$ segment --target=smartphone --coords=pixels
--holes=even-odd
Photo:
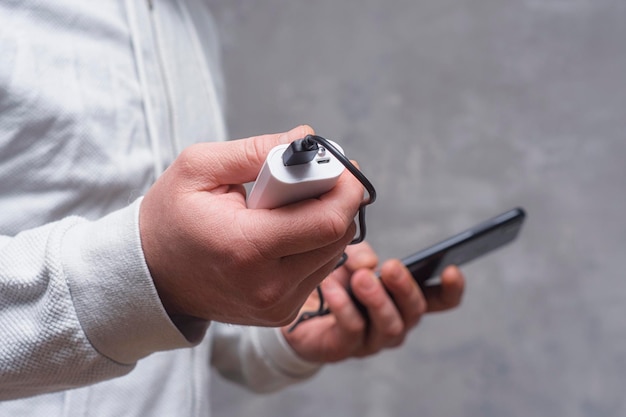
[[[439,276],[446,267],[452,265],[460,266],[489,253],[515,240],[519,234],[526,216],[525,212],[521,207],[517,207],[492,218],[434,245],[406,257],[402,261],[409,270],[418,284],[425,285],[429,281]]]
[[[517,207],[476,225],[466,230],[427,248],[419,251],[401,260],[421,287],[432,285],[446,267],[452,265],[460,266],[489,253],[515,240],[519,234],[526,216],[524,209]],[[348,291],[353,301],[362,314],[366,317],[366,309],[355,297],[350,286]]]

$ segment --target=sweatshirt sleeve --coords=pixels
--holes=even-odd
[[[202,338],[206,327],[191,325],[188,332],[172,323],[163,308],[144,260],[139,234],[138,215],[140,199],[133,204],[94,222],[72,217],[21,233],[13,237],[0,236],[0,359],[0,400],[23,397],[81,386],[123,375],[131,371],[136,361],[152,352],[191,346]]]
[[[284,338],[280,330],[276,328],[267,328],[235,326],[214,322],[211,327],[213,345],[211,362],[213,366],[223,377],[246,387],[255,392],[269,392],[276,391],[286,386],[306,380],[316,374],[322,365],[317,363],[309,362],[299,357]]]

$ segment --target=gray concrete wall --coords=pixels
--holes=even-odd
[[[626,2],[622,0],[379,0],[265,1],[217,0],[213,9],[221,29],[228,89],[230,130],[232,138],[285,130],[299,123],[310,123],[318,133],[341,143],[377,186],[380,200],[368,211],[369,239],[383,257],[400,257],[518,204],[526,208],[530,217],[519,242],[466,268],[468,287],[463,305],[453,312],[426,317],[401,349],[366,360],[357,360],[324,369],[314,380],[274,395],[258,396],[216,379],[213,396],[216,416],[470,416],[626,416],[626,278],[624,268],[626,249]]]

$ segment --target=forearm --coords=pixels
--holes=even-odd
[[[94,222],[71,218],[24,232],[12,238],[3,237],[0,243],[0,340],[0,399],[15,398],[89,384],[129,373],[137,360],[155,351],[191,345],[170,321],[162,307],[143,260],[137,224],[137,203]]]

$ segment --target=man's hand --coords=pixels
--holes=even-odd
[[[246,208],[244,184],[255,179],[270,149],[282,143],[287,143],[313,133],[309,126],[301,126],[285,134],[267,135],[229,142],[200,144],[187,148],[158,180],[145,196],[140,208],[140,231],[145,258],[158,292],[167,311],[171,316],[183,315],[238,324],[272,326],[284,325],[294,319],[299,309],[313,290],[333,269],[356,232],[354,219],[363,196],[362,186],[347,172],[343,174],[335,188],[321,197],[271,210],[252,210]]]
[[[464,287],[464,278],[459,269],[451,266],[443,272],[440,285],[427,288],[424,295],[408,271],[399,260],[389,260],[382,265],[381,272],[382,282],[372,273],[377,264],[377,257],[368,244],[363,244],[348,247],[348,260],[345,266],[333,272],[322,284],[322,291],[331,314],[301,323],[293,332],[288,332],[288,327],[282,328],[285,338],[295,351],[304,359],[314,362],[326,363],[339,361],[351,357],[362,357],[374,354],[383,349],[401,345],[409,331],[416,326],[425,312],[442,311],[455,307],[460,303]],[[363,318],[346,291],[349,282],[352,290],[361,303],[367,308],[368,322]],[[316,293],[312,293],[304,306],[303,311],[316,311],[319,302]]]

